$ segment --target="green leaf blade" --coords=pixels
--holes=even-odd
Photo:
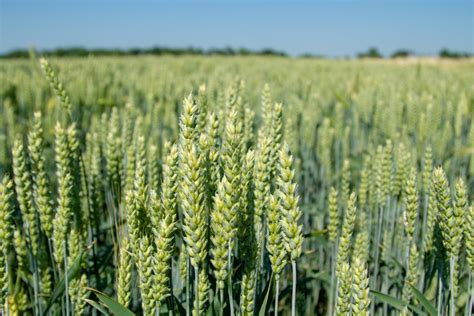
[[[436,309],[422,293],[415,287],[411,285],[409,285],[414,295],[420,302],[423,306],[430,316],[434,316],[438,315],[438,313]]]

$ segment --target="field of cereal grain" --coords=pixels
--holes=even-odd
[[[327,60],[274,57],[152,57],[143,56],[8,60],[0,60],[0,315],[8,315],[290,315],[470,315],[473,309],[474,229],[474,62],[470,59],[451,61],[437,59],[375,60]]]

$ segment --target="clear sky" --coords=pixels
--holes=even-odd
[[[365,50],[370,46],[375,46],[384,54],[389,54],[400,48],[410,49],[419,54],[436,54],[442,48],[474,53],[474,0],[463,1],[459,0],[391,0],[301,1],[223,0],[219,1],[179,0],[172,1],[148,0],[0,0],[0,53],[33,45],[38,49],[48,49],[57,47],[78,46],[93,48],[120,48],[162,46],[173,47],[195,46],[201,48],[222,47],[227,46],[260,49],[268,47],[285,51],[293,55],[309,53],[333,56],[348,56]]]

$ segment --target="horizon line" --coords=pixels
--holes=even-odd
[[[348,53],[340,55],[322,54],[310,52],[306,52],[297,54],[291,54],[286,51],[277,49],[270,47],[266,47],[259,49],[252,49],[242,46],[233,46],[229,45],[219,46],[214,46],[206,48],[191,45],[181,46],[166,46],[162,45],[142,46],[129,46],[128,48],[118,47],[96,47],[84,45],[73,45],[57,46],[53,48],[37,49],[33,45],[29,47],[21,47],[0,51],[0,57],[5,58],[12,57],[16,54],[28,54],[32,49],[36,54],[53,55],[57,55],[63,50],[65,54],[70,53],[74,50],[83,51],[88,55],[96,53],[106,55],[112,55],[115,53],[121,55],[161,55],[172,54],[207,55],[271,55],[289,57],[308,57],[331,58],[341,58],[360,57],[368,54],[371,50],[377,53],[379,58],[392,57],[397,53],[404,53],[404,57],[438,57],[442,52],[446,52],[467,57],[472,57],[474,52],[453,50],[446,47],[440,47],[437,53],[417,53],[415,50],[403,47],[393,50],[391,54],[385,55],[381,53],[376,45],[372,45],[363,51]]]

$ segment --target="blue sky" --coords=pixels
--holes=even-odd
[[[120,0],[0,0],[0,53],[33,45],[39,49],[73,46],[80,46],[96,48],[121,48],[158,46],[181,47],[193,46],[203,48],[231,46],[258,49],[269,47],[285,51],[294,55],[308,53],[336,56],[348,56],[365,50],[370,46],[378,47],[383,54],[389,54],[399,48],[406,48],[421,54],[436,54],[442,47],[474,53],[474,1],[448,0],[441,1],[431,0],[391,0],[301,1],[223,0],[219,1],[179,0],[172,1]]]

